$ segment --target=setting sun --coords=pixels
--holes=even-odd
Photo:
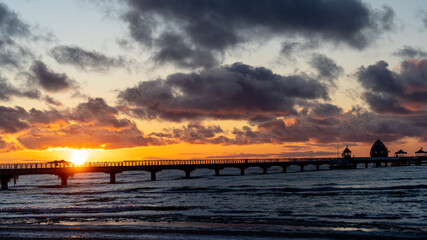
[[[70,161],[75,164],[78,165],[82,164],[87,161],[88,155],[89,155],[87,150],[85,149],[75,149],[71,151],[70,157]]]

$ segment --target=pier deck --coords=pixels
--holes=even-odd
[[[185,177],[189,178],[192,171],[202,168],[214,170],[216,176],[220,175],[220,171],[225,168],[238,168],[243,176],[247,168],[254,167],[258,167],[262,169],[263,173],[267,173],[268,169],[273,166],[280,166],[284,173],[290,165],[298,166],[302,172],[305,166],[314,165],[316,170],[319,170],[321,165],[328,165],[332,168],[338,166],[337,168],[355,168],[359,164],[363,164],[367,168],[369,164],[374,164],[375,167],[388,166],[422,165],[427,163],[427,157],[409,157],[367,158],[353,158],[349,159],[337,158],[288,158],[266,159],[216,159],[194,160],[157,160],[135,161],[105,162],[87,162],[81,165],[77,165],[64,163],[44,163],[40,162],[26,163],[14,163],[0,164],[0,178],[2,190],[8,189],[8,183],[19,176],[24,175],[47,174],[57,175],[61,180],[61,185],[67,185],[67,179],[75,174],[80,173],[102,172],[110,175],[110,183],[116,183],[116,174],[126,171],[147,171],[151,173],[151,180],[156,180],[156,173],[161,171],[170,169],[181,170],[185,172]]]

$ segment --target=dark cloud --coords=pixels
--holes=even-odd
[[[399,95],[403,94],[404,89],[401,82],[399,81],[397,73],[393,72],[388,69],[388,63],[384,61],[378,61],[375,65],[371,65],[367,67],[362,67],[358,69],[357,76],[358,80],[362,85],[366,89],[376,92],[382,92]]]
[[[367,67],[360,67],[356,75],[358,80],[365,89],[364,98],[374,111],[384,113],[388,112],[393,113],[408,114],[426,110],[427,96],[427,59],[422,60],[410,59],[402,62],[397,72],[389,70],[386,62],[382,61]]]
[[[31,52],[27,49],[19,44],[16,40],[27,38],[31,36],[30,30],[28,25],[21,20],[19,18],[16,13],[10,10],[4,3],[0,3],[0,65],[8,67],[19,68],[25,60],[33,56]]]
[[[25,36],[29,34],[29,26],[21,21],[18,17],[17,14],[10,10],[4,3],[0,3],[0,34],[3,36]]]
[[[184,40],[181,36],[174,34],[169,33],[165,33],[159,40],[156,44],[160,50],[154,55],[153,59],[158,63],[170,62],[176,64],[177,66],[189,68],[196,68],[200,66],[207,67],[211,67],[217,64],[217,61],[215,57],[211,52],[204,50],[200,48],[191,48]]]
[[[399,51],[394,52],[394,55],[404,58],[426,58],[427,56],[427,52],[426,52],[419,48],[415,48],[410,46],[405,45],[403,48],[398,50]]]
[[[57,92],[66,91],[75,88],[75,81],[71,79],[64,73],[57,73],[48,68],[44,62],[38,61],[34,61],[33,65],[32,65],[28,74],[28,80],[32,83],[41,86],[45,90],[49,92]]]
[[[344,70],[341,66],[337,65],[335,61],[322,54],[314,54],[310,62],[310,64],[318,73],[317,79],[326,80],[331,82],[339,77],[344,74]]]
[[[164,1],[150,0],[141,1],[137,0],[128,0],[129,10],[122,18],[128,23],[131,37],[143,46],[152,47],[158,50],[154,58],[160,61],[171,62],[181,66],[196,67],[203,67],[210,66],[218,56],[222,56],[226,50],[251,40],[265,38],[271,36],[297,36],[320,39],[326,41],[336,43],[343,43],[357,49],[362,49],[369,45],[378,34],[391,28],[393,24],[394,13],[391,8],[385,7],[381,10],[373,10],[359,0],[299,1],[276,0],[273,5],[271,1],[243,0],[230,1],[226,0],[208,1],[187,0],[183,1],[168,0]],[[190,58],[196,57],[202,60],[197,63]],[[170,45],[172,39],[176,39],[176,46]]]
[[[77,121],[81,123],[88,124],[92,123],[96,126],[104,126],[116,128],[120,128],[129,127],[133,125],[131,121],[127,119],[118,119],[117,117],[119,110],[106,104],[106,102],[101,98],[97,98],[93,99],[91,98],[85,103],[81,103],[72,111],[70,115],[70,119]]]
[[[32,125],[37,124],[43,124],[47,125],[60,122],[65,122],[66,120],[64,114],[59,111],[55,109],[52,109],[43,111],[32,108],[30,110],[28,115],[27,122]]]
[[[45,99],[46,103],[50,105],[56,106],[58,107],[63,106],[63,104],[57,100],[53,98],[50,96],[46,95],[44,99]]]
[[[290,41],[283,41],[281,44],[281,54],[288,58],[291,58],[294,54],[294,53],[299,46],[300,44],[298,42]]]
[[[335,105],[327,103],[315,103],[310,105],[311,109],[310,109],[312,114],[318,117],[329,117],[338,116],[342,114],[343,112],[343,110],[339,107]]]
[[[307,76],[301,75],[284,76],[275,74],[270,70],[262,67],[253,67],[240,63],[231,65],[186,74],[182,73],[173,74],[164,79],[141,82],[135,87],[120,92],[119,97],[125,105],[128,105],[136,116],[149,119],[157,117],[178,122],[182,119],[206,118],[227,119],[237,119],[268,118],[279,115],[287,115],[295,112],[295,106],[308,100],[321,99],[328,99],[328,90],[326,86]]]
[[[423,24],[426,29],[427,29],[427,13],[426,11],[422,11],[421,14],[421,19]]]
[[[364,142],[369,143],[380,137],[386,141],[394,141],[406,137],[420,137],[427,129],[422,127],[416,126],[416,122],[402,117],[394,117],[384,116],[356,109],[354,109],[349,112],[339,114],[335,116],[327,117],[318,115],[313,111],[306,115],[301,115],[291,121],[284,121],[279,119],[258,125],[256,130],[244,131],[251,134],[243,134],[239,131],[240,137],[235,139],[245,139],[245,143],[271,143],[302,142],[313,141],[319,143],[348,142]]]
[[[13,86],[8,83],[7,79],[4,78],[0,76],[0,100],[4,101],[8,101],[13,97],[24,97],[32,99],[39,99],[41,95],[39,91],[37,90],[24,90],[17,88]]]
[[[28,59],[33,59],[34,57],[32,53],[26,48],[16,43],[15,41],[11,40],[0,40],[0,65],[4,67],[7,67],[5,70],[15,69],[19,69],[23,67],[23,63],[27,63]]]
[[[210,144],[233,145],[268,144],[280,144],[298,142],[315,142],[317,146],[324,144],[337,143],[355,143],[359,142],[364,143],[370,143],[379,138],[387,142],[395,141],[407,137],[416,137],[421,138],[427,134],[427,128],[424,123],[427,119],[427,114],[419,116],[406,117],[402,115],[396,116],[390,116],[374,113],[358,108],[354,108],[346,113],[334,105],[317,103],[312,105],[297,115],[286,118],[279,118],[261,123],[254,127],[246,126],[239,128],[235,128],[231,131],[224,131],[218,126],[207,126],[200,124],[189,125],[178,128],[166,128],[160,133],[149,134],[171,142],[204,143]]]
[[[64,64],[68,64],[73,66],[79,69],[87,71],[95,71],[104,72],[109,70],[113,68],[119,68],[126,67],[130,63],[122,57],[115,58],[109,57],[99,52],[95,51],[88,51],[76,46],[57,46],[50,51],[51,56],[59,63]]]
[[[23,108],[19,107],[12,108],[8,107],[0,106],[0,133],[6,134],[9,133],[16,133],[26,129],[30,127],[29,125],[25,120],[28,116],[28,114]]]
[[[379,94],[377,93],[367,92],[363,94],[363,98],[368,104],[371,108],[374,111],[378,113],[387,113],[406,114],[411,112],[411,111],[401,105],[397,99],[388,95]]]
[[[320,43],[316,40],[314,39],[310,39],[305,41],[298,40],[300,41],[292,41],[294,40],[287,41],[283,41],[281,44],[281,52],[280,50],[281,56],[291,60],[295,60],[295,55],[299,54],[299,53],[318,48]]]
[[[193,144],[201,144],[212,143],[216,144],[224,142],[224,137],[222,136],[217,137],[217,135],[223,133],[223,131],[220,126],[213,125],[211,126],[206,126],[200,123],[189,123],[189,124],[180,128],[176,128],[164,129],[164,132],[156,133],[151,133],[150,136],[154,136],[162,138],[170,138],[171,141],[176,142],[185,142]]]

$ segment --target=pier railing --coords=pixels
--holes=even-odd
[[[273,159],[211,159],[189,160],[134,160],[116,161],[94,162],[86,162],[82,164],[78,164],[62,162],[54,163],[56,162],[42,162],[20,163],[4,163],[0,164],[0,169],[36,169],[59,168],[81,167],[85,168],[92,167],[114,167],[137,166],[173,166],[202,165],[235,164],[252,164],[297,163],[320,163],[335,162],[343,158],[275,158]],[[389,161],[406,159],[404,160],[415,160],[419,157],[405,157],[403,158],[354,158],[355,160],[362,161]]]
[[[23,163],[4,163],[0,164],[0,169],[37,169],[56,168],[79,167],[108,167],[131,166],[159,166],[182,165],[202,165],[225,164],[240,164],[263,163],[296,162],[319,161],[329,161],[334,159],[329,157],[328,159],[322,158],[287,158],[285,159],[216,159],[194,160],[137,160],[139,161],[128,160],[117,162],[112,161],[108,162],[86,162],[82,164],[66,163],[39,162]]]

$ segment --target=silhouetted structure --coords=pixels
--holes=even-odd
[[[395,157],[406,157],[407,156],[407,152],[403,151],[404,150],[400,150],[396,152],[395,153]]]
[[[426,157],[427,156],[427,152],[423,151],[423,150],[422,146],[419,151],[415,152],[415,155],[418,157]]]
[[[339,158],[332,162],[333,163],[329,165],[330,169],[351,169],[356,168],[357,163],[353,161],[351,160],[353,160],[351,156],[351,150],[350,150],[347,145],[346,147],[342,153],[342,158]]]
[[[342,154],[343,159],[344,158],[347,159],[351,158],[351,151],[348,147],[347,145]]]
[[[378,139],[373,145],[371,148],[370,152],[370,156],[373,157],[388,157],[388,150],[386,146]]]
[[[378,139],[373,145],[370,152],[371,157],[351,157],[351,151],[347,146],[342,153],[342,158],[288,158],[266,159],[210,159],[188,160],[153,160],[131,161],[97,162],[86,162],[80,165],[76,165],[70,162],[63,160],[57,160],[49,162],[9,163],[0,163],[0,176],[1,190],[8,190],[8,183],[12,180],[16,181],[20,175],[51,174],[58,176],[61,180],[61,185],[65,186],[69,177],[81,173],[85,173],[102,172],[110,175],[110,184],[116,183],[116,175],[126,171],[145,171],[149,172],[151,176],[151,180],[156,180],[156,173],[166,170],[181,170],[185,172],[185,178],[190,178],[193,171],[201,168],[210,169],[215,172],[215,176],[219,176],[222,169],[227,168],[236,168],[240,170],[240,174],[244,175],[247,168],[254,167],[260,168],[265,175],[269,168],[276,166],[282,168],[282,172],[287,172],[287,168],[293,165],[299,167],[299,171],[303,172],[305,167],[312,164],[316,170],[320,170],[320,165],[328,165],[332,169],[355,169],[360,164],[364,164],[366,169],[370,163],[377,167],[386,166],[408,166],[412,164],[418,165],[427,164],[427,153],[422,148],[416,152],[416,156],[407,157],[405,152],[401,150],[395,153],[396,157],[388,157],[388,150],[384,144]]]

